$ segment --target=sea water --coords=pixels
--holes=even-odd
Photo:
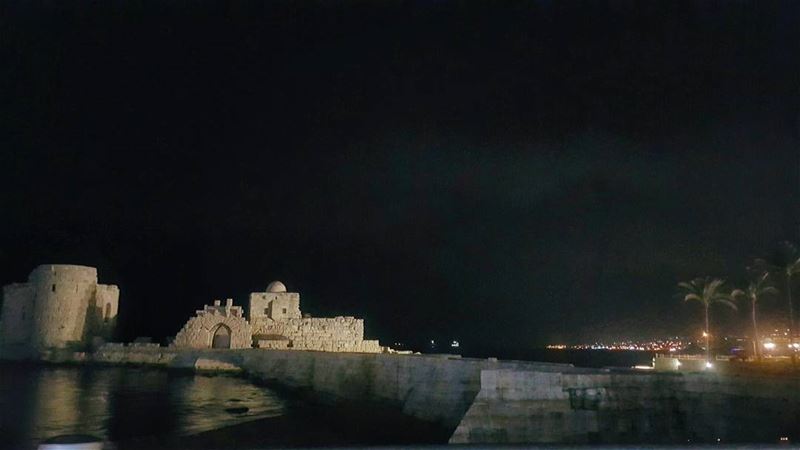
[[[0,370],[0,448],[33,448],[44,439],[63,434],[86,434],[114,442],[140,438],[158,438],[192,434],[263,418],[284,415],[287,402],[276,392],[243,379],[230,376],[208,376],[164,370],[123,367],[85,367],[26,365],[3,363]]]

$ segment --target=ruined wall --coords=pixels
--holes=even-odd
[[[192,348],[196,349],[211,348],[214,335],[221,325],[230,329],[230,348],[250,348],[252,344],[252,335],[251,326],[245,318],[242,307],[234,306],[229,298],[225,306],[221,306],[220,302],[216,300],[213,306],[206,305],[203,310],[196,311],[196,316],[190,319],[177,334],[172,346],[178,348]]]
[[[96,288],[94,305],[90,310],[90,326],[88,332],[89,336],[98,336],[108,340],[112,338],[116,327],[119,298],[119,288],[114,285],[106,285],[98,284]]]
[[[254,333],[257,345],[262,348],[285,348],[289,347],[296,350],[309,350],[343,352],[381,352],[378,341],[364,341],[364,320],[351,317],[344,317],[340,316],[332,318],[304,318],[275,321],[268,319],[256,319],[253,324]],[[277,339],[277,343],[269,342]]]
[[[25,345],[29,344],[33,320],[34,306],[34,292],[31,286],[26,283],[14,283],[3,288],[3,300],[2,311],[0,317],[0,345],[10,345],[14,346]]]

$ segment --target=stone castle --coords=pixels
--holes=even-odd
[[[42,265],[32,270],[26,283],[15,283],[4,286],[2,309],[0,317],[0,346],[7,351],[24,351],[87,345],[95,337],[109,339],[113,333],[118,310],[119,290],[117,286],[98,284],[97,269],[90,267],[75,265]]]
[[[119,293],[118,286],[98,284],[96,268],[76,265],[42,265],[32,271],[26,283],[14,283],[4,287],[2,309],[0,316],[0,352],[7,354],[24,354],[48,349],[71,348],[85,348],[98,340],[112,339],[117,317]],[[300,294],[288,292],[283,283],[277,281],[270,284],[265,292],[250,293],[248,308],[246,312],[229,298],[224,305],[218,299],[195,313],[178,333],[171,345],[176,348],[251,348],[328,351],[333,352],[382,352],[377,340],[363,340],[364,321],[353,317],[315,318],[305,317],[300,313]]]
[[[172,346],[180,348],[248,348],[252,346],[259,348],[326,351],[333,352],[364,352],[375,353],[383,351],[377,340],[363,340],[364,321],[354,317],[314,318],[302,316],[300,309],[300,297],[298,293],[287,292],[285,285],[277,280],[268,285],[266,292],[250,293],[247,313],[239,306],[234,306],[231,298],[224,305],[218,300],[196,312],[176,336]]]

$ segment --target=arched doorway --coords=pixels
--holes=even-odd
[[[230,348],[231,334],[231,329],[221,323],[217,328],[213,336],[211,348],[221,348],[228,349]]]

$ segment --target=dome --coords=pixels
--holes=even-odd
[[[267,292],[274,293],[280,293],[287,292],[287,290],[285,286],[282,282],[278,281],[272,281],[267,287]]]

